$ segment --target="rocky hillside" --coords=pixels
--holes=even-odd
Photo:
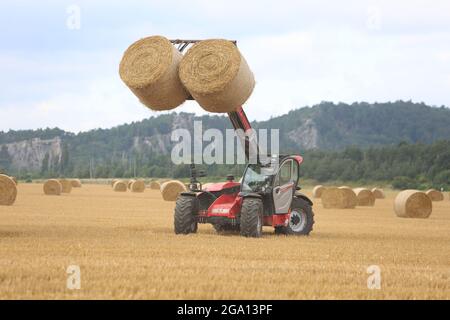
[[[130,163],[130,159],[152,163],[157,167],[159,161],[166,161],[172,149],[170,139],[173,129],[183,128],[192,132],[194,121],[202,121],[203,129],[215,128],[222,131],[232,127],[227,117],[214,115],[198,117],[185,113],[172,113],[149,118],[145,120],[108,129],[99,129],[81,133],[76,135],[57,129],[0,132],[0,168],[12,170],[22,169],[34,172],[60,169],[71,165],[71,169],[91,167],[92,163],[110,165],[116,163]],[[405,141],[415,143],[420,142],[428,144],[438,140],[450,140],[450,109],[442,107],[438,108],[409,102],[398,101],[394,103],[373,104],[355,103],[351,105],[326,103],[294,110],[283,116],[272,118],[266,121],[253,123],[254,128],[279,129],[282,152],[301,152],[308,149],[328,149],[339,150],[350,145],[365,147],[377,145],[390,145]]]
[[[33,171],[40,170],[44,160],[47,156],[49,163],[58,163],[61,161],[62,149],[61,147],[62,143],[61,137],[56,137],[44,140],[40,138],[34,138],[27,140],[16,142],[14,142],[2,145],[3,153],[5,153],[5,149],[9,155],[12,166],[16,168],[24,168]]]

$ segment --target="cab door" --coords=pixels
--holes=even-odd
[[[294,162],[293,159],[289,159],[282,163],[279,169],[274,181],[273,196],[275,212],[277,214],[284,214],[288,213],[291,206],[291,203],[293,198],[298,177],[298,173],[294,175],[297,171],[298,170],[297,163]]]

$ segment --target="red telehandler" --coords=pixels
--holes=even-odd
[[[308,235],[312,230],[314,222],[313,203],[308,197],[298,192],[299,171],[303,158],[298,155],[271,155],[264,162],[259,160],[248,164],[244,172],[241,182],[235,182],[232,175],[227,176],[227,181],[210,185],[204,189],[197,178],[205,175],[196,171],[195,165],[191,163],[191,179],[188,192],[181,193],[177,199],[174,215],[175,234],[188,234],[197,232],[198,223],[211,223],[217,232],[235,231],[246,237],[262,237],[262,226],[272,226],[277,234],[298,235]],[[228,114],[235,130],[246,132],[252,128],[242,107]],[[242,137],[241,143],[244,148],[247,161],[249,160],[252,147],[258,149],[257,145],[247,135]],[[189,45],[199,41],[197,40],[170,40],[176,46],[183,52]]]

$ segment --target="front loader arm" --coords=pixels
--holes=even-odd
[[[235,111],[227,113],[234,128],[241,142],[241,144],[244,148],[246,160],[250,162],[250,160],[259,162],[259,148],[257,140],[256,132],[253,131],[250,123],[242,107],[240,107]]]

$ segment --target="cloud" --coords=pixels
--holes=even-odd
[[[64,129],[76,131],[109,126],[139,120],[155,114],[141,105],[119,79],[117,69],[123,52],[132,41],[149,34],[163,34],[171,38],[199,38],[220,37],[236,39],[257,80],[256,89],[245,107],[250,119],[263,120],[302,106],[314,104],[324,100],[337,102],[405,100],[422,101],[434,105],[450,104],[450,2],[436,0],[431,7],[427,1],[309,1],[217,1],[195,0],[188,3],[183,1],[154,1],[147,3],[133,0],[127,1],[76,1],[81,9],[81,29],[77,31],[66,29],[66,8],[74,1],[57,1],[0,3],[0,29],[10,31],[0,33],[0,120],[0,130],[59,126]],[[188,102],[175,111],[205,112],[194,102]]]

